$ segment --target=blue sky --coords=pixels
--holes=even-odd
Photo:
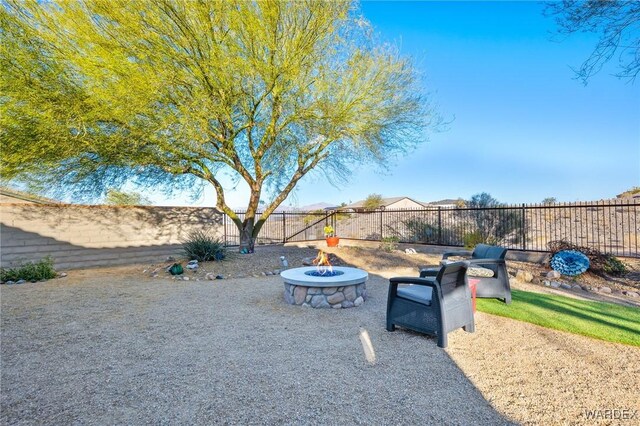
[[[487,192],[504,203],[537,203],[547,197],[554,197],[561,201],[586,201],[610,198],[633,186],[640,186],[640,83],[632,84],[614,77],[615,63],[609,64],[585,86],[575,79],[571,67],[578,67],[590,54],[597,39],[593,34],[576,34],[562,40],[556,33],[553,20],[542,15],[543,4],[535,2],[362,2],[361,12],[372,24],[382,40],[396,43],[404,55],[411,56],[424,79],[424,85],[444,118],[453,120],[446,131],[425,136],[425,142],[406,157],[393,160],[387,172],[368,165],[356,165],[351,180],[339,188],[331,187],[318,174],[305,177],[285,205],[302,206],[318,202],[340,203],[360,200],[374,192],[386,197],[407,196],[422,201],[461,197],[467,199],[478,192]],[[214,206],[213,189],[207,189],[201,200],[152,198],[158,204]],[[248,190],[240,185],[228,193],[228,203],[236,208],[247,204]]]

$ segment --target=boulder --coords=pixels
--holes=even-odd
[[[558,271],[552,270],[548,272],[547,271],[546,277],[551,280],[557,279],[560,278],[561,275]]]
[[[518,281],[525,282],[531,282],[534,278],[532,273],[528,271],[520,270],[519,269],[516,273],[516,278]]]

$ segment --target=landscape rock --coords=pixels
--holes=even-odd
[[[21,279],[17,281],[16,280],[15,284],[22,284],[26,282],[24,279]]]
[[[67,277],[67,273],[65,272],[61,272],[57,274],[58,278],[60,278]]]
[[[546,277],[551,280],[560,278],[561,274],[558,271],[552,270],[548,272],[547,271]]]
[[[182,279],[184,281],[188,281],[191,279],[187,276],[183,276]]]
[[[636,298],[640,297],[640,294],[636,292],[632,291],[628,291],[624,292],[626,296]]]
[[[572,286],[569,284],[565,283],[561,283],[560,286],[560,288],[567,289],[567,290],[572,289]]]
[[[522,282],[531,282],[534,278],[532,273],[528,271],[520,270],[519,269],[516,273],[516,279]]]
[[[329,304],[322,295],[315,295],[314,297],[313,295],[311,302],[311,306],[314,308],[327,308],[331,306]]]
[[[608,294],[612,293],[612,289],[608,287],[603,287],[605,286],[598,288],[598,291],[602,293],[606,293]]]
[[[554,288],[559,288],[561,285],[561,283],[556,281],[551,281],[550,284],[551,287]]]
[[[354,302],[353,302],[355,307],[361,306],[364,302],[364,300],[362,296],[358,296],[360,297],[356,298]]]
[[[205,279],[208,280],[214,280],[216,278],[214,274],[212,273],[208,273],[205,275]]]
[[[333,294],[328,296],[327,297],[327,301],[332,305],[338,304],[343,301],[345,300],[345,295],[341,292],[337,292]]]
[[[583,288],[579,285],[575,285],[571,287],[573,290],[578,291],[583,291]]]
[[[10,280],[9,280],[4,283],[8,285],[13,285],[14,283],[14,281]]]
[[[272,271],[267,271],[266,274],[267,276],[271,276],[274,275]]]
[[[356,290],[355,286],[348,286],[344,288],[343,293],[346,299],[351,301],[356,299],[357,297]],[[344,304],[343,302],[343,306],[344,308]]]
[[[219,275],[215,275],[217,276],[214,278],[219,279],[223,279],[223,276]]]
[[[294,290],[294,295],[293,293],[295,305],[296,304],[301,304],[306,301],[307,292],[307,288],[303,286],[296,286]]]

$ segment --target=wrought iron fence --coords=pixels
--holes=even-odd
[[[335,218],[336,216],[334,212],[323,213],[317,212],[277,212],[270,215],[262,227],[256,241],[257,245],[280,243],[298,241],[307,241],[324,239],[324,226],[331,223],[335,228]],[[224,220],[224,226],[225,244],[230,246],[239,245],[240,241],[240,237],[239,230],[230,218],[225,215]],[[245,212],[235,212],[242,221],[245,217]],[[261,213],[257,213],[258,218]]]
[[[257,244],[277,243],[292,241],[318,240],[324,238],[323,227],[331,223],[339,237],[359,240],[380,241],[389,237],[405,243],[456,246],[472,246],[480,242],[495,243],[512,249],[534,251],[548,251],[548,242],[562,239],[577,245],[589,247],[619,256],[640,257],[639,243],[640,225],[640,200],[612,200],[607,202],[508,206],[489,208],[428,208],[416,210],[383,210],[352,212],[315,213],[297,212],[284,212],[272,214],[264,225],[257,240]],[[238,230],[227,217],[225,223],[225,240],[231,246],[239,243]]]

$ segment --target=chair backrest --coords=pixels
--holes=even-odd
[[[466,299],[467,297],[466,291],[464,286],[467,280],[466,273],[469,263],[465,261],[451,263],[442,267],[438,273],[436,279],[440,284],[442,291],[442,295],[445,305],[448,299],[454,301]]]
[[[490,245],[482,244],[478,244],[474,249],[472,254],[472,258],[477,259],[505,259],[507,251],[507,249],[502,247]]]

